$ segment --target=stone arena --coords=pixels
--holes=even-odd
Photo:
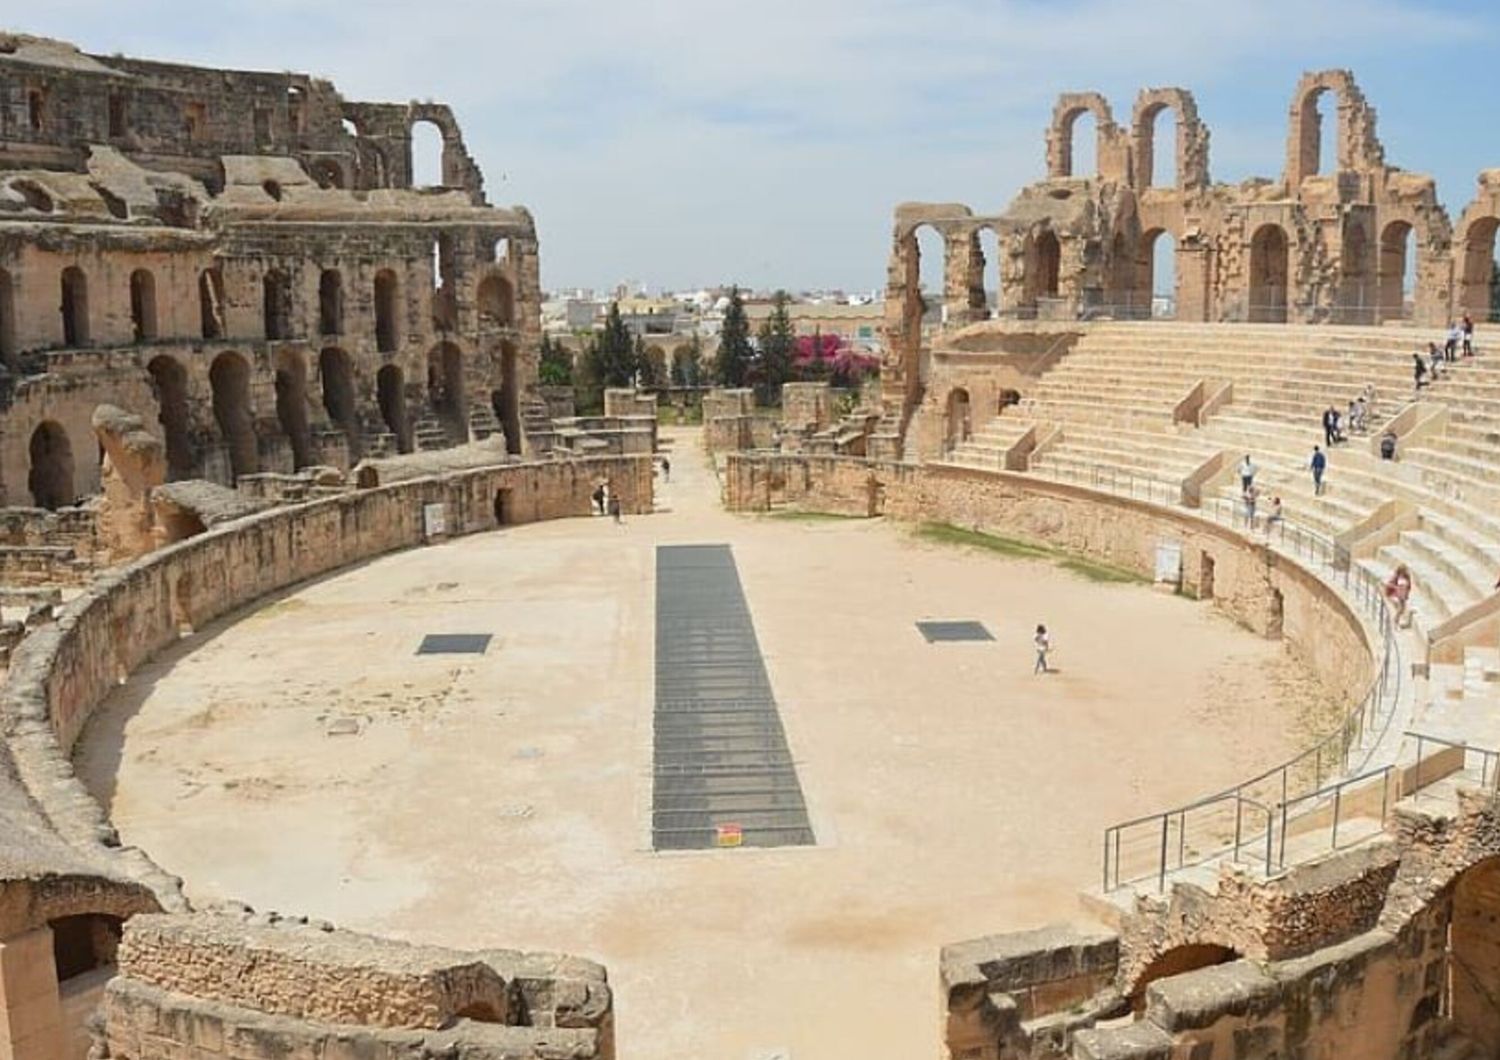
[[[1293,90],[1283,173],[1230,186],[1210,180],[1208,130],[1185,88],[1143,91],[1123,129],[1098,93],[1064,94],[1044,143],[1047,176],[992,216],[955,204],[904,203],[894,211],[880,378],[856,394],[789,382],[770,416],[749,389],[703,393],[701,428],[658,423],[656,392],[610,388],[599,416],[573,416],[541,388],[540,226],[524,206],[496,207],[447,105],[352,102],[324,80],[91,55],[56,39],[0,34],[0,660],[0,1060],[425,1057],[532,1060],[650,1057],[1212,1060],[1476,1058],[1500,1053],[1500,515],[1500,375],[1489,342],[1500,180],[1489,170],[1455,222],[1431,179],[1387,163],[1373,109],[1348,70],[1309,72]],[[1332,451],[1326,492],[1306,475],[1320,411],[1365,395],[1372,427]],[[1414,389],[1410,356],[1468,313],[1481,351]],[[439,129],[441,186],[414,186],[413,126]],[[1155,319],[1155,246],[1175,241],[1174,320]],[[1175,179],[1157,184],[1152,131],[1165,111],[1176,119]],[[1248,453],[1279,518],[1245,509],[1238,465]],[[1094,114],[1098,173],[1074,173],[1073,126]],[[921,230],[942,242],[942,290],[921,288]],[[1053,629],[1055,673],[1031,672],[1036,623]],[[1383,585],[1397,566],[1412,573],[1411,607],[1398,615]],[[1336,158],[1319,158],[1322,95],[1335,100]]]

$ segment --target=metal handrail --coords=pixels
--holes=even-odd
[[[1422,789],[1423,752],[1426,744],[1432,743],[1451,748],[1463,749],[1466,770],[1469,753],[1480,754],[1481,770],[1480,787],[1488,790],[1492,800],[1500,797],[1500,751],[1471,744],[1466,741],[1454,740],[1407,729],[1402,735],[1416,741],[1416,759],[1412,787],[1415,793]]]

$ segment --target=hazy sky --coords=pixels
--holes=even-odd
[[[1290,92],[1303,69],[1350,66],[1376,109],[1389,162],[1436,175],[1440,194],[1454,217],[1471,196],[1477,171],[1500,163],[1493,108],[1500,95],[1500,7],[1470,0],[805,0],[424,0],[238,0],[49,0],[7,13],[5,28],[66,38],[91,51],[245,68],[298,70],[333,79],[347,97],[379,100],[438,99],[453,104],[495,204],[525,203],[535,212],[542,237],[543,284],[605,286],[630,277],[657,287],[737,282],[754,286],[873,288],[883,283],[892,207],[902,200],[959,201],[993,213],[1043,170],[1043,133],[1057,92],[1095,87],[1105,93],[1122,122],[1143,85],[1180,85],[1193,91],[1212,133],[1211,172],[1220,181],[1281,173]]]

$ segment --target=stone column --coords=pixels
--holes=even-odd
[[[53,932],[44,926],[0,942],[0,1060],[55,1060],[64,1055],[64,1038],[60,997],[53,950]]]

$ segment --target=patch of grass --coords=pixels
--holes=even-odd
[[[919,538],[937,543],[977,548],[1012,558],[1050,560],[1063,569],[1093,582],[1105,584],[1149,584],[1149,579],[1129,570],[1064,551],[1024,541],[942,523],[920,523],[915,532]]]
[[[781,521],[810,523],[831,522],[838,522],[864,519],[865,517],[853,515],[812,511],[783,509],[763,513],[764,518]]]

